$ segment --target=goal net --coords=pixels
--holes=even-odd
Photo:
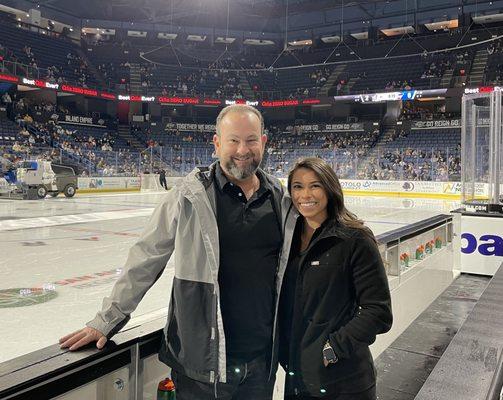
[[[164,191],[164,189],[161,185],[159,179],[159,174],[141,174],[140,179],[141,177],[140,187],[142,192],[147,192]]]

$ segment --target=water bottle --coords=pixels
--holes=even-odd
[[[175,400],[176,398],[176,393],[175,386],[172,380],[168,378],[167,378],[159,382],[157,393],[157,400]]]

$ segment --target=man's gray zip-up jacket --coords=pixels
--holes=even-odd
[[[110,296],[104,299],[102,310],[86,325],[98,330],[109,338],[124,326],[144,295],[160,276],[173,252],[175,269],[167,324],[164,330],[163,341],[159,356],[160,360],[178,372],[201,382],[226,382],[226,345],[220,303],[220,288],[218,283],[219,261],[219,236],[216,217],[214,182],[214,163],[207,171],[194,170],[175,185],[156,208],[139,240],[130,249],[123,273],[115,285]],[[277,367],[277,313],[281,286],[288,259],[297,214],[291,210],[291,201],[278,180],[261,172],[272,188],[276,211],[281,211],[283,234],[283,247],[278,259],[276,282],[275,311],[270,372],[272,377]]]

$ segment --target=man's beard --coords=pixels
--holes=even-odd
[[[243,180],[248,178],[254,175],[260,164],[260,161],[258,161],[253,157],[251,157],[251,161],[249,165],[243,167],[239,167],[232,158],[225,162],[225,168],[228,173],[233,177],[238,180]]]

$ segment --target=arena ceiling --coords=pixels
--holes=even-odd
[[[288,6],[288,15],[301,14],[307,12],[329,10],[342,6],[359,5],[382,2],[398,1],[396,0],[277,0],[126,0],[89,0],[83,1],[57,0],[28,0],[32,3],[55,10],[83,19],[109,20],[130,22],[163,23],[183,24],[188,19],[200,20],[203,16],[207,22],[212,22],[218,25],[223,16],[227,16],[228,6],[230,15],[234,21],[249,18],[258,18],[275,19],[284,17]]]
[[[151,29],[152,24],[158,24],[158,29],[186,27],[195,27],[234,31],[267,32],[282,33],[286,30],[307,32],[311,29],[331,30],[344,20],[345,26],[358,31],[369,27],[360,24],[376,20],[376,26],[386,27],[408,25],[415,17],[415,12],[428,22],[433,22],[433,18],[453,19],[457,17],[462,7],[467,7],[470,11],[482,9],[481,5],[485,3],[492,5],[492,0],[87,0],[83,1],[65,0],[9,0],[4,3],[24,3],[26,7],[18,7],[22,9],[40,7],[44,16],[54,14],[56,19],[63,14],[79,20],[84,28],[87,22],[100,25],[102,21],[143,24],[146,30]]]

